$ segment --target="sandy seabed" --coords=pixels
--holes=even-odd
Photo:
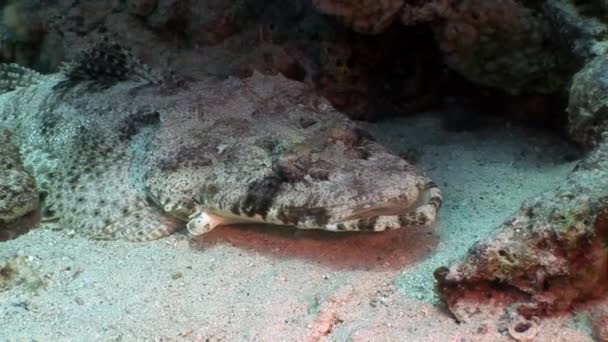
[[[333,233],[261,226],[222,227],[204,236],[193,239],[183,232],[161,240],[142,244],[117,241],[92,241],[75,236],[70,231],[50,224],[34,229],[14,240],[0,243],[0,258],[23,255],[47,284],[35,294],[18,287],[0,293],[0,341],[512,341],[501,319],[504,310],[489,303],[469,322],[458,324],[440,304],[434,293],[433,270],[459,259],[474,242],[487,235],[520,206],[522,201],[560,184],[576,163],[565,158],[572,151],[563,141],[539,131],[508,126],[504,122],[471,132],[448,133],[441,129],[439,114],[431,114],[364,125],[372,134],[396,152],[419,156],[417,164],[444,190],[444,204],[437,224],[429,228],[406,229],[380,233]],[[591,333],[583,316],[573,314],[542,320],[536,330],[535,341],[591,341]]]

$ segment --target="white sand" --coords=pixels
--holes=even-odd
[[[508,339],[505,329],[496,320],[501,311],[484,311],[476,321],[458,325],[437,306],[433,293],[433,270],[462,256],[473,242],[487,234],[517,208],[523,200],[559,184],[575,163],[564,163],[565,144],[540,132],[509,128],[503,125],[471,133],[448,133],[441,131],[437,117],[423,116],[367,125],[379,139],[398,151],[416,147],[422,154],[419,164],[443,189],[445,198],[438,225],[429,229],[402,230],[376,234],[337,234],[262,227],[225,227],[192,241],[183,233],[159,241],[142,244],[90,241],[48,227],[34,230],[12,241],[0,243],[0,258],[18,254],[28,257],[47,285],[34,296],[20,287],[0,293],[0,341],[94,341],[178,340],[191,341],[346,341],[491,341]],[[568,316],[543,321],[537,341],[590,341],[584,324],[575,324]]]

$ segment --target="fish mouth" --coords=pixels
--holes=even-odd
[[[335,224],[360,219],[375,217],[401,215],[413,210],[416,208],[418,201],[413,203],[402,196],[396,198],[388,199],[381,202],[377,201],[369,201],[328,206],[312,207],[284,207],[281,211],[288,219],[282,221],[285,223],[307,228],[319,228],[331,224]]]
[[[434,222],[437,211],[441,204],[441,192],[433,183],[423,178],[415,187],[400,192],[392,190],[392,197],[386,196],[387,192],[376,192],[352,197],[340,203],[319,203],[315,206],[299,205],[272,205],[264,210],[246,211],[242,210],[240,200],[238,209],[214,208],[199,206],[196,210],[195,216],[202,212],[215,218],[222,217],[215,224],[258,223],[292,226],[302,229],[321,229],[334,231],[374,230],[378,231],[397,228],[412,225],[425,225]],[[202,226],[195,221],[192,226]],[[192,216],[187,219],[193,220]]]
[[[422,200],[420,199],[413,203],[403,198],[398,197],[398,198],[389,199],[379,203],[377,202],[360,203],[355,205],[345,205],[330,209],[333,213],[334,219],[330,221],[333,223],[337,223],[350,220],[384,216],[390,216],[403,214],[415,209]]]
[[[322,208],[312,208],[309,212],[307,209],[301,208],[302,212],[308,212],[312,216],[316,215],[320,211],[324,211],[328,224],[336,224],[356,220],[385,217],[396,217],[418,212],[422,208],[430,209],[429,206],[434,207],[433,211],[438,210],[441,205],[441,193],[434,183],[429,181],[425,181],[418,187],[419,191],[411,192],[408,194],[403,193],[390,198],[378,199],[382,195],[363,198],[354,198],[343,205],[330,206]]]

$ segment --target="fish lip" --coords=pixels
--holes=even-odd
[[[403,197],[398,196],[379,202],[371,201],[339,204],[330,206],[306,207],[285,207],[286,211],[293,210],[300,211],[301,216],[316,216],[319,212],[323,211],[331,218],[329,223],[337,223],[354,219],[404,214],[413,210],[418,206],[419,200],[412,203]]]
[[[353,210],[346,216],[341,217],[337,222],[346,221],[363,218],[377,217],[398,215],[407,213],[413,210],[417,207],[415,204],[409,203],[407,201],[403,201],[399,203],[393,203],[385,202],[378,204],[376,204],[372,207],[367,208],[358,210]]]

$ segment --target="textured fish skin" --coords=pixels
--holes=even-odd
[[[405,160],[389,152],[303,84],[288,80],[281,76],[264,76],[257,73],[247,79],[205,80],[179,85],[146,84],[135,80],[122,80],[97,86],[94,80],[69,81],[65,72],[48,75],[28,74],[26,69],[20,69],[32,85],[13,81],[16,89],[0,95],[0,127],[6,128],[14,134],[26,167],[33,173],[40,191],[45,192],[43,212],[84,236],[101,239],[151,240],[168,235],[188,221],[188,227],[193,234],[201,234],[219,225],[252,221],[293,226],[304,229],[317,228],[335,231],[376,231],[432,223],[441,204],[441,193],[437,187]]]
[[[25,170],[17,146],[12,142],[13,137],[9,132],[0,128],[0,236],[2,231],[8,229],[8,224],[13,222],[31,212],[35,211],[38,207],[39,200],[35,182],[30,173]]]

